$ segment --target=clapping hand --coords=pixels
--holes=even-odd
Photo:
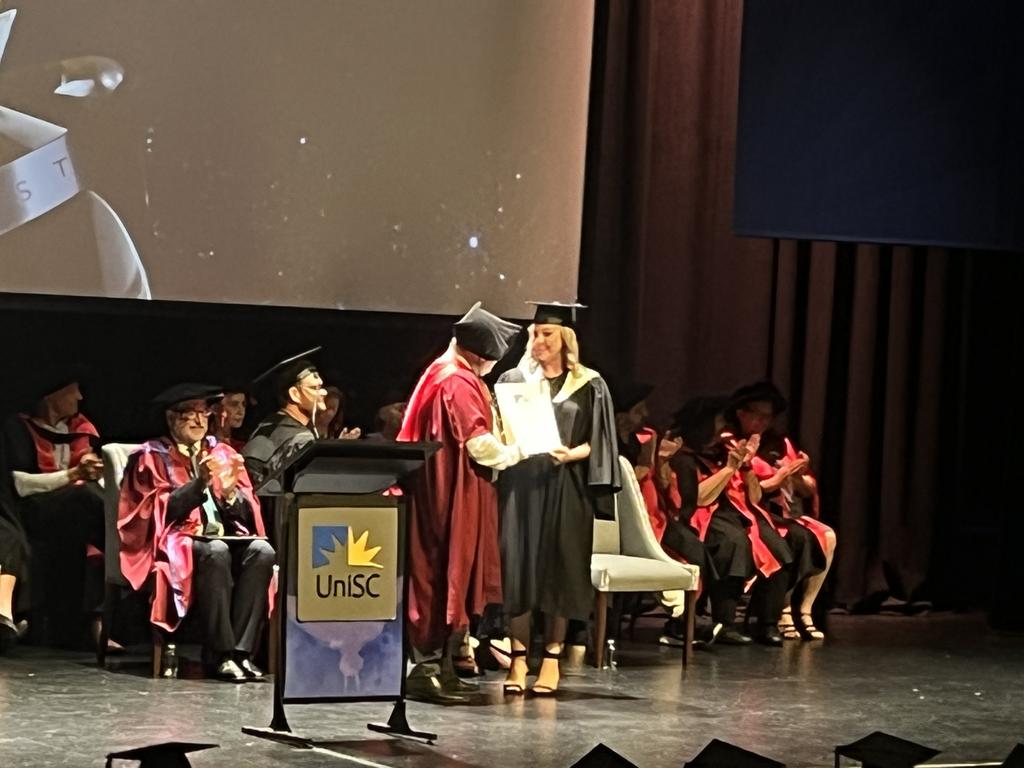
[[[682,448],[683,442],[681,437],[673,437],[665,436],[661,441],[659,445],[658,454],[659,459],[666,461],[672,458]]]
[[[235,494],[240,477],[245,472],[244,460],[240,455],[236,454],[226,461],[215,455],[209,454],[199,462],[199,468],[200,476],[208,487],[216,481],[219,485],[222,496],[226,499],[231,499]]]
[[[93,453],[90,452],[83,455],[78,465],[70,473],[73,481],[83,480],[86,481],[93,481],[97,480],[102,476],[103,470],[103,463],[101,459]]]

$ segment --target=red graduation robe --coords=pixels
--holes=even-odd
[[[409,525],[409,632],[413,646],[425,649],[438,648],[451,632],[468,626],[470,615],[480,615],[487,604],[502,602],[498,525],[497,492],[491,481],[492,470],[474,463],[465,446],[469,439],[493,431],[493,416],[489,391],[467,363],[450,349],[429,366],[419,380],[408,405],[398,441],[439,441],[443,447],[428,461],[411,495]]]
[[[152,573],[154,577],[151,623],[173,632],[187,613],[192,603],[192,535],[203,531],[201,508],[194,508],[185,519],[177,523],[169,523],[165,517],[170,494],[191,480],[191,463],[168,437],[146,443],[129,459],[121,489],[118,514],[118,529],[121,540],[121,570],[134,589],[142,589]],[[265,532],[259,505],[247,473],[242,472],[236,490],[249,505],[255,530],[236,533],[264,536]],[[229,446],[208,436],[204,441],[209,453],[225,463],[239,455]],[[218,500],[224,498],[217,478],[210,490]]]
[[[820,501],[818,492],[816,488],[811,498],[811,514],[798,516],[794,521],[808,529],[814,536],[817,541],[822,552],[828,552],[827,534],[833,530],[820,520]],[[772,478],[776,472],[776,468],[760,457],[755,457],[752,462],[752,466],[759,479],[763,481]],[[790,502],[785,493],[779,492],[773,496],[773,500],[781,507],[784,517],[790,518]],[[790,461],[795,461],[799,458],[799,454],[789,438],[784,438],[785,454]],[[809,471],[805,471],[804,475],[809,475],[813,478]]]

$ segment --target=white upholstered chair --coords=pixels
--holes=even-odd
[[[683,667],[689,663],[692,651],[695,607],[700,574],[698,566],[680,563],[665,553],[654,535],[633,468],[625,458],[620,458],[624,488],[615,497],[615,521],[595,520],[591,573],[592,583],[596,593],[595,606],[595,665],[603,666],[605,638],[607,631],[608,594],[615,592],[658,592],[682,590],[685,594],[685,644],[683,650]]]

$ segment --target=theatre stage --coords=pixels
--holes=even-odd
[[[621,642],[615,670],[589,670],[585,678],[567,678],[558,700],[502,698],[499,673],[489,673],[474,704],[449,708],[409,703],[412,726],[440,734],[435,746],[384,738],[365,729],[366,722],[386,720],[389,704],[290,706],[287,714],[296,733],[323,740],[317,748],[301,750],[244,736],[241,726],[269,724],[271,685],[234,685],[204,680],[157,681],[146,677],[145,657],[127,658],[111,670],[98,670],[88,656],[23,648],[0,660],[0,766],[101,766],[107,752],[167,740],[209,741],[221,748],[193,755],[194,766],[361,766],[529,768],[568,766],[601,741],[645,768],[677,768],[713,737],[729,741],[795,766],[831,766],[831,748],[879,729],[944,750],[933,762],[944,764],[1002,760],[1024,735],[1024,637],[1001,635],[988,631],[982,617],[936,614],[924,617],[831,617],[829,640],[823,644],[790,642],[783,649],[722,647],[699,653],[684,678],[680,676],[680,650],[656,646],[657,623],[639,627],[636,642]]]

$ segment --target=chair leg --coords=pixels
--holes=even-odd
[[[617,642],[621,640],[621,629],[623,610],[623,601],[629,597],[629,594],[619,593],[611,595],[610,608],[611,606],[609,621],[611,629],[611,636]]]
[[[153,638],[152,653],[152,678],[161,678],[161,666],[163,654],[164,639],[162,635],[159,631],[154,629],[152,634]]]
[[[104,602],[101,617],[100,631],[96,649],[97,663],[100,668],[105,666],[107,647],[114,618],[115,602],[119,596],[119,588],[115,585],[108,583],[105,586]]]
[[[682,667],[684,672],[692,657],[695,631],[695,618],[698,594],[696,590],[690,590],[685,592],[685,619],[684,646],[682,656]]]
[[[603,668],[607,627],[608,593],[599,591],[596,592],[595,609],[595,648],[594,650],[595,666],[599,669]]]

